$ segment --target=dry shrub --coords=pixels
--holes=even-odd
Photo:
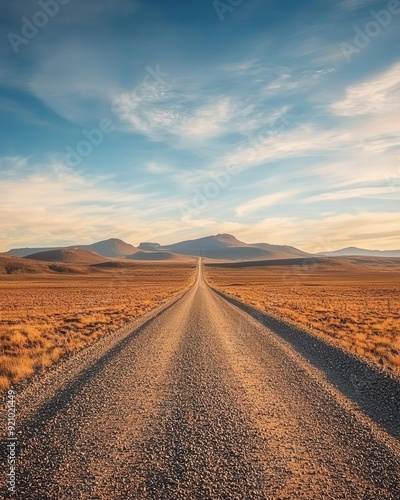
[[[359,355],[390,370],[400,374],[400,265],[388,268],[383,262],[370,267],[362,264],[350,265],[344,262],[333,265],[317,265],[304,269],[266,266],[232,268],[228,267],[206,267],[206,276],[210,284],[218,289],[271,315],[305,328],[322,337],[326,338]]]
[[[64,355],[80,349],[158,306],[184,290],[193,282],[195,274],[195,263],[177,263],[165,265],[160,264],[143,264],[127,269],[100,272],[93,274],[76,276],[60,275],[44,275],[31,277],[24,275],[0,276],[0,389],[4,389],[50,366]]]

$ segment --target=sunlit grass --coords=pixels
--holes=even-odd
[[[0,389],[4,389],[29,377],[36,372],[45,370],[64,355],[81,349],[102,337],[150,311],[186,288],[194,280],[195,266],[189,265],[145,266],[124,272],[74,277],[61,275],[30,278],[24,276],[0,278]]]
[[[328,339],[357,354],[400,374],[400,270],[393,269],[360,267],[334,269],[314,268],[289,272],[283,268],[262,267],[252,268],[207,268],[206,273],[209,282],[220,290],[269,314],[289,321],[298,326],[309,329],[318,335]]]

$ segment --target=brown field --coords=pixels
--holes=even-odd
[[[393,372],[400,374],[400,259],[367,259],[333,259],[315,264],[297,265],[265,265],[259,266],[240,264],[217,266],[206,266],[205,271],[207,279],[210,285],[262,311],[306,329],[321,337],[326,338],[355,353]]]
[[[102,267],[90,270],[82,266],[81,273],[39,273],[35,267],[35,274],[0,274],[0,388],[4,389],[31,376],[35,372],[44,370],[65,354],[80,349],[153,309],[182,292],[193,281],[195,273],[195,260],[179,263],[143,263],[120,267],[116,264],[112,267]]]

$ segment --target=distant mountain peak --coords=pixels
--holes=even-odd
[[[162,248],[160,244],[159,243],[145,242],[141,242],[138,247],[139,250],[152,251],[156,250],[160,250]]]
[[[66,249],[76,249],[87,250],[103,256],[112,257],[123,257],[127,255],[130,255],[135,252],[136,248],[120,239],[116,238],[111,238],[106,240],[100,241],[92,244],[82,245],[81,244],[64,247],[36,248],[13,249],[8,252],[10,255],[22,257],[36,253],[53,250]]]
[[[238,243],[243,243],[234,236],[230,234],[226,233],[220,233],[211,237],[219,240],[222,241]]]
[[[348,247],[346,247],[342,250],[364,250],[359,247],[351,246],[350,246]]]
[[[321,255],[336,257],[345,256],[359,256],[382,257],[400,257],[400,250],[373,250],[365,249],[353,246],[344,248],[333,251],[321,252]]]
[[[101,241],[97,242],[100,243],[104,243],[108,242],[113,243],[122,243],[126,244],[125,243],[122,239],[116,238],[111,238]]]

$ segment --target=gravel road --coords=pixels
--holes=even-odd
[[[100,341],[26,386],[17,398],[18,430],[17,491],[13,498],[28,499],[370,499],[400,499],[400,443],[359,406],[330,382],[323,372],[293,348],[290,343],[214,292],[205,282],[200,265],[196,282],[187,293],[170,305],[135,326]]]

